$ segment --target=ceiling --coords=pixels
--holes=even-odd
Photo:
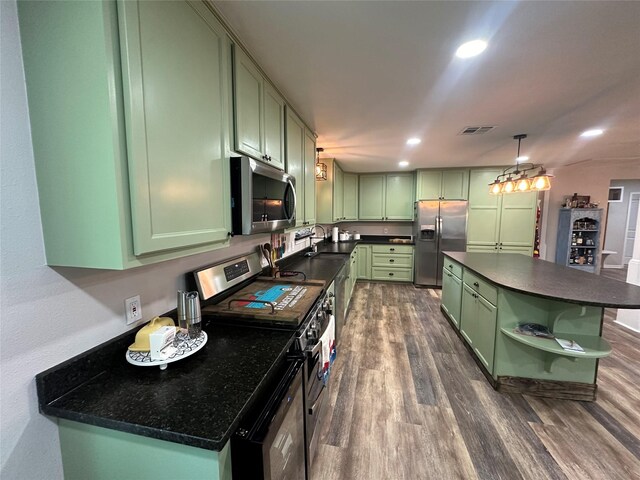
[[[640,2],[594,1],[458,2],[406,1],[213,1],[216,8],[301,117],[318,133],[317,146],[325,148],[324,156],[337,158],[346,170],[358,172],[401,170],[397,161],[409,160],[408,168],[502,165],[514,165],[517,148],[516,134],[527,133],[520,153],[531,157],[531,161],[553,167],[589,160],[606,161],[637,160],[640,168]],[[490,42],[483,54],[463,61],[453,55],[460,44],[478,37]],[[497,127],[484,135],[460,136],[463,127],[493,125]],[[598,127],[605,129],[604,135],[589,139],[578,137],[583,130]],[[405,144],[409,137],[420,137],[423,141],[413,148]]]

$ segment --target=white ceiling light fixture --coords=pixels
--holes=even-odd
[[[525,162],[529,160],[531,158],[528,156],[518,156],[516,159],[517,162]]]
[[[409,162],[404,160],[402,161],[400,161],[399,164],[400,167],[407,167],[409,164]]]
[[[421,143],[421,139],[416,137],[412,137],[414,138],[409,138],[406,143],[408,144],[406,145],[417,145]]]
[[[591,129],[585,131],[580,134],[581,137],[593,137],[601,135],[605,131],[602,129]]]
[[[487,42],[483,40],[478,39],[476,40],[470,41],[463,44],[457,49],[455,55],[459,58],[464,59],[473,57],[478,55],[484,51],[487,47]]]

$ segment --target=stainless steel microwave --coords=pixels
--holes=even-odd
[[[233,233],[246,235],[274,231],[295,226],[296,206],[295,181],[294,177],[280,170],[247,157],[231,157],[230,161],[231,181],[231,200]]]

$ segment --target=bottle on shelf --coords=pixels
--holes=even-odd
[[[576,193],[574,193],[571,199],[571,208],[577,208],[578,204],[578,194]]]
[[[582,245],[583,243],[583,241],[582,232],[579,232],[577,237],[576,240],[576,244],[578,245]]]
[[[572,234],[571,245],[573,246],[577,245],[577,236],[575,232],[573,233]]]

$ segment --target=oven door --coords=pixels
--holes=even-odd
[[[309,469],[310,472],[311,470],[317,448],[318,439],[320,435],[320,420],[323,415],[325,405],[328,400],[328,389],[323,380],[323,371],[321,360],[322,342],[318,342],[312,349],[308,349],[305,353],[304,380],[306,420],[307,454]]]
[[[243,478],[261,480],[304,480],[306,475],[304,416],[303,363],[300,359],[291,363],[280,383],[262,411],[258,415],[251,425],[241,427],[233,438],[231,447],[233,478]]]

